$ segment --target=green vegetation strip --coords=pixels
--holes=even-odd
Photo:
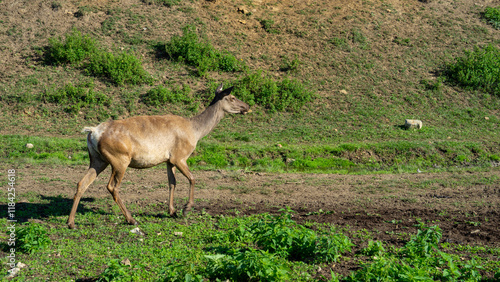
[[[150,216],[151,206],[138,217],[142,224],[138,228],[119,223],[119,217],[104,211],[84,213],[80,218],[80,229],[52,228],[64,225],[65,216],[50,216],[41,223],[29,222],[18,226],[16,233],[18,242],[16,258],[29,266],[20,270],[14,281],[45,279],[58,280],[91,278],[100,281],[208,281],[301,281],[385,281],[482,281],[480,270],[500,279],[500,273],[497,262],[488,261],[476,255],[470,259],[466,259],[460,254],[453,254],[453,247],[448,243],[440,244],[442,234],[439,226],[429,226],[419,221],[417,234],[408,234],[404,247],[395,247],[365,236],[366,246],[355,255],[353,260],[344,256],[351,252],[354,245],[344,230],[329,224],[308,223],[304,225],[297,224],[293,219],[293,210],[283,208],[280,215],[261,214],[250,216],[211,216],[205,213],[189,215],[180,219],[167,219]],[[343,278],[330,268],[333,263],[345,263],[361,266]],[[317,274],[319,268],[331,269],[329,277]],[[51,205],[52,212],[62,214],[61,207]],[[21,210],[19,216],[26,216],[33,211]],[[488,253],[499,254],[499,249],[489,248]],[[7,219],[0,219],[3,224]]]
[[[117,54],[100,49],[96,41],[87,35],[83,35],[78,31],[74,29],[71,33],[67,34],[65,39],[60,38],[53,38],[49,39],[49,45],[44,55],[45,64],[58,65],[62,65],[67,64],[84,69],[86,73],[98,77],[104,78],[113,83],[120,86],[126,84],[137,85],[135,84],[153,83],[153,78],[142,68],[142,62],[134,54],[127,52],[121,52]]]
[[[293,172],[318,172],[357,173],[407,171],[442,168],[443,169],[454,166],[482,166],[489,167],[500,161],[500,157],[495,150],[479,142],[470,142],[442,141],[438,142],[414,141],[400,141],[373,143],[346,143],[337,145],[307,146],[273,144],[275,145],[260,145],[248,143],[217,143],[201,141],[193,155],[187,160],[192,169],[243,169],[276,172],[286,171]],[[88,157],[85,138],[65,138],[12,135],[2,135],[0,139],[0,158],[9,162],[51,163],[72,164],[88,164]],[[32,144],[34,148],[29,148],[26,144]]]
[[[449,79],[466,88],[481,90],[494,95],[500,96],[500,49],[490,44],[483,48],[476,45],[472,51],[465,51],[464,56],[456,58],[454,62],[447,65],[445,73]]]

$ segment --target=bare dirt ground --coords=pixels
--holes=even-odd
[[[278,213],[279,209],[288,206],[297,211],[296,220],[300,222],[309,221],[333,223],[341,227],[347,227],[351,230],[377,230],[379,240],[393,240],[392,233],[397,232],[414,232],[417,219],[439,225],[443,232],[443,240],[456,243],[478,245],[500,246],[500,170],[493,169],[485,172],[462,172],[360,175],[269,173],[258,173],[238,171],[194,171],[196,182],[195,198],[197,211],[204,210],[211,215],[230,214]],[[20,195],[39,194],[43,197],[61,196],[61,200],[67,197],[68,211],[76,188],[76,184],[86,171],[86,166],[63,167],[28,166],[19,170],[21,176],[17,190]],[[155,203],[154,211],[164,216],[168,215],[168,193],[166,171],[161,169],[138,170],[128,169],[121,190],[122,199],[129,205],[147,206]],[[83,199],[109,198],[109,205],[115,205],[105,186],[111,173],[108,167],[84,194]],[[188,183],[184,176],[177,174],[176,204],[178,209],[183,207],[188,195]],[[85,207],[85,201],[81,201],[80,208]],[[21,195],[20,202],[26,201]]]
[[[431,173],[360,175],[278,173],[259,173],[239,171],[193,171],[196,181],[195,197],[196,201],[195,213],[203,211],[211,215],[247,215],[261,213],[279,214],[279,210],[288,206],[297,212],[293,218],[300,223],[310,221],[333,224],[346,231],[355,245],[353,254],[367,245],[366,236],[401,248],[409,238],[409,234],[416,234],[418,220],[430,225],[439,225],[443,235],[442,242],[474,246],[500,247],[500,170],[495,168],[488,171],[470,171]],[[39,221],[50,216],[66,216],[65,210],[69,213],[77,183],[86,171],[87,166],[66,167],[60,166],[29,165],[17,169],[17,209],[29,210],[29,214],[36,214]],[[168,209],[168,193],[166,171],[161,166],[157,169],[139,170],[129,169],[122,184],[121,193],[122,198],[134,217],[147,215],[169,220]],[[83,196],[76,219],[83,213],[107,210],[116,205],[105,187],[111,172],[108,167],[89,188]],[[179,210],[186,203],[188,194],[188,183],[184,176],[177,173],[176,206]],[[338,274],[348,275],[360,266],[353,260],[346,260],[330,267]],[[58,205],[58,214],[50,214],[47,204],[39,205],[33,200],[33,196],[51,200],[50,205]],[[494,254],[483,253],[487,260],[499,260]],[[96,207],[96,199],[108,199],[98,203],[103,206]],[[471,254],[460,254],[465,259],[471,259]],[[322,274],[328,276],[330,271],[325,269]],[[67,228],[64,223],[60,228]]]

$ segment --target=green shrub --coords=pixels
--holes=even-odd
[[[195,274],[199,270],[194,264],[190,264],[185,260],[182,260],[182,262],[170,263],[166,265],[161,272],[160,276],[165,278],[162,280],[157,281],[174,282],[200,282],[204,281],[203,275]],[[185,267],[189,264],[189,267],[190,268]]]
[[[323,262],[336,262],[343,252],[350,251],[352,244],[348,237],[342,234],[338,234],[334,232],[328,235],[319,235],[314,231],[296,223],[290,218],[292,217],[291,210],[283,210],[281,215],[277,217],[266,215],[261,219],[248,226],[240,226],[230,237],[238,241],[253,238],[256,244],[263,249],[279,255],[284,258],[294,260],[305,260]]]
[[[183,36],[174,35],[170,41],[165,44],[165,51],[169,59],[187,64],[187,65],[195,67],[198,75],[203,76],[209,71],[217,71],[232,72],[244,70],[245,65],[228,52],[216,50],[209,42],[200,40],[194,26],[188,25],[183,28]]]
[[[207,255],[208,263],[205,269],[205,272],[208,278],[217,279],[230,279],[233,281],[287,281],[290,279],[289,274],[289,270],[273,255],[261,250],[249,249],[244,250],[238,249],[226,254]]]
[[[483,16],[489,24],[490,24],[496,29],[500,29],[500,7],[486,7],[485,12],[484,10]]]
[[[276,81],[260,70],[246,75],[237,81],[233,83],[235,86],[235,91],[240,99],[244,100],[251,106],[255,104],[258,104],[268,109],[272,112],[277,111],[284,111],[289,110],[294,111],[298,111],[308,102],[312,101],[315,95],[310,91],[306,89],[302,83],[295,79],[284,78],[282,81]]]
[[[49,45],[45,54],[45,58],[44,59],[46,64],[58,65],[65,64],[78,64],[89,57],[92,54],[97,51],[96,43],[95,40],[86,35],[82,35],[78,30],[74,29],[70,34],[66,35],[66,39],[63,41],[61,37],[57,38],[49,38]]]
[[[143,69],[141,61],[135,55],[126,52],[122,52],[117,55],[107,52],[96,52],[91,55],[89,63],[84,67],[89,74],[106,78],[117,85],[130,84],[137,85],[135,84],[152,83],[152,77]]]
[[[74,86],[70,82],[61,88],[57,89],[50,89],[41,94],[41,100],[45,102],[61,105],[64,109],[64,111],[73,114],[77,114],[81,108],[87,107],[104,106],[109,106],[111,103],[111,99],[104,94],[94,90],[94,85],[90,83]]]
[[[500,96],[500,50],[496,47],[490,44],[483,48],[475,46],[473,51],[466,51],[464,56],[457,58],[453,63],[446,65],[445,75],[451,80],[464,87],[469,88],[482,90],[489,93]]]
[[[168,103],[173,104],[181,104],[179,103],[188,104],[193,103],[194,99],[190,95],[191,91],[190,87],[185,83],[182,87],[177,85],[170,89],[164,87],[160,85],[153,88],[148,91],[143,97],[143,101],[146,105],[158,107],[164,105]]]
[[[31,254],[37,251],[45,248],[52,243],[49,237],[48,237],[46,228],[39,224],[35,223],[26,223],[16,230],[16,245],[17,249],[24,253],[29,253]]]
[[[404,247],[396,249],[391,252],[386,252],[380,243],[375,242],[370,242],[367,248],[363,249],[361,253],[372,256],[372,261],[364,264],[362,268],[349,276],[345,281],[481,281],[481,276],[478,269],[482,268],[473,259],[469,261],[454,260],[452,256],[440,251],[439,248],[439,242],[442,236],[441,229],[437,226],[433,226],[429,227],[419,222],[417,234],[413,235]]]
[[[130,273],[132,269],[131,265],[126,265],[121,263],[119,259],[111,259],[107,265],[108,267],[102,272],[97,281],[101,282],[106,281],[106,282],[115,281],[135,281],[139,278],[134,275]]]

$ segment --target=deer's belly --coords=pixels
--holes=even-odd
[[[140,169],[153,167],[164,162],[168,161],[168,156],[158,155],[153,155],[142,156],[133,158],[132,159],[129,165],[129,167],[136,168]]]

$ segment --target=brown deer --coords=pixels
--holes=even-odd
[[[189,119],[174,115],[154,116],[139,116],[126,119],[104,122],[95,127],[86,127],[83,131],[88,133],[87,144],[90,160],[90,166],[83,178],[79,181],[72,208],[67,223],[69,228],[75,229],[75,216],[80,199],[88,187],[105,168],[110,164],[112,168],[111,176],[107,188],[120,208],[128,224],[137,224],[123,203],[119,195],[119,188],[125,172],[128,167],[140,169],[149,168],[166,162],[170,194],[169,203],[169,212],[171,216],[176,216],[176,211],[174,204],[174,192],[176,184],[175,174],[175,167],[189,180],[190,188],[188,201],[183,212],[190,210],[194,204],[194,178],[187,165],[187,160],[195,148],[200,139],[210,133],[223,117],[225,112],[245,114],[251,112],[248,105],[230,94],[233,87],[223,90],[221,83],[216,90],[215,97],[208,107],[200,114]]]

